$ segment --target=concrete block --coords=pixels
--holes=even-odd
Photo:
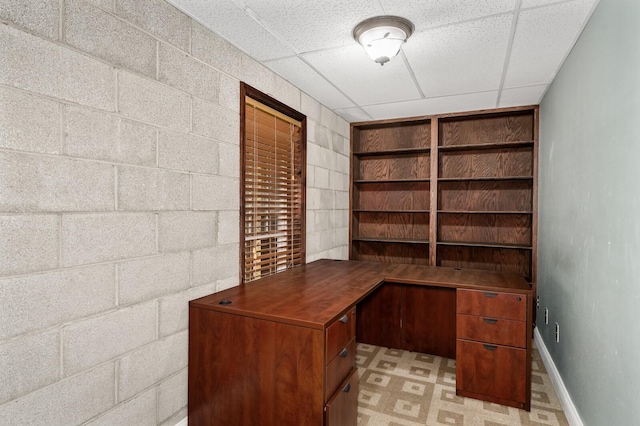
[[[275,78],[275,98],[281,102],[296,110],[296,111],[300,111],[301,107],[301,91],[296,87],[287,81],[280,77],[276,75]]]
[[[69,266],[149,255],[156,252],[156,226],[155,215],[150,213],[114,213],[110,214],[91,214],[63,215],[62,222],[62,246],[63,266]]]
[[[157,307],[155,301],[119,310],[72,324],[63,328],[63,372],[65,376],[70,376],[138,348],[155,340],[157,327],[156,322]]]
[[[215,69],[195,59],[186,53],[166,44],[161,43],[158,53],[158,75],[159,81],[203,99],[213,102],[217,102],[219,93],[219,72]]]
[[[321,167],[315,167],[315,177],[314,184],[315,182],[315,187],[329,189],[329,170]]]
[[[349,191],[349,174],[344,174],[340,172],[334,171],[330,171],[330,189],[342,191]]]
[[[317,123],[311,119],[310,120],[307,116],[307,142],[314,143],[315,143],[316,138],[315,134],[315,130],[317,125]]]
[[[348,245],[349,241],[349,231],[348,227],[343,227],[345,228],[338,228],[334,229],[334,244],[339,247],[346,245]]]
[[[191,26],[191,19],[169,3],[163,0],[148,0],[142,1],[120,0],[115,0],[115,10],[116,14],[139,27],[142,28],[158,38],[168,42],[184,51],[188,51]]]
[[[2,233],[0,240],[0,276],[25,273],[56,268],[59,264],[59,220],[57,216],[49,215],[31,215],[27,216],[13,215],[0,216],[0,229]]]
[[[239,276],[233,276],[231,277],[225,278],[217,281],[216,288],[216,292],[224,291],[224,290],[235,287],[239,286],[240,282]]]
[[[332,131],[337,131],[337,115],[328,108],[321,104],[320,119],[320,124]]]
[[[337,209],[348,209],[349,207],[349,192],[347,191],[335,191],[335,203],[334,208]]]
[[[0,188],[0,209],[6,212],[34,212],[89,211],[113,211],[115,195],[113,166],[109,165],[60,158],[44,157],[5,152],[0,152],[0,170],[2,170],[3,184]]]
[[[312,120],[316,122],[319,122],[321,118],[321,104],[313,98],[304,92],[301,92],[301,112],[307,116],[308,121]]]
[[[348,156],[339,154],[335,154],[335,170],[345,174],[348,174],[350,169],[350,161]]]
[[[60,4],[59,0],[43,0],[35,2],[31,0],[5,0],[0,3],[0,20],[4,20],[12,23],[19,27],[31,32],[53,39],[58,39],[59,17],[59,8]]]
[[[41,153],[56,154],[60,153],[59,104],[50,100],[0,88],[0,148],[4,148]]]
[[[187,329],[188,325],[188,302],[190,301],[216,292],[216,284],[213,283],[192,288],[182,292],[166,296],[159,299],[159,330],[161,338],[175,333]]]
[[[216,235],[218,218],[216,212],[186,212],[168,212],[159,214],[159,249],[161,252],[184,251],[200,248],[214,246],[216,243]]]
[[[315,136],[315,141],[314,139],[315,144],[323,148],[332,149],[331,131],[322,125],[317,123],[314,130]]]
[[[187,383],[188,376],[187,369],[185,369],[164,381],[158,388],[158,420],[161,422],[167,419],[187,405]]]
[[[127,117],[180,131],[186,132],[190,131],[191,98],[186,94],[160,83],[122,71],[118,71],[118,103],[119,111]]]
[[[309,163],[309,159],[307,159],[306,180],[306,184],[307,188],[315,187],[316,186],[315,181],[315,172],[316,166],[310,165]],[[309,157],[309,155],[306,156]]]
[[[118,210],[189,210],[189,177],[188,173],[171,172],[154,169],[127,167],[118,167]]]
[[[157,133],[156,128],[140,123],[120,118],[112,115],[73,106],[64,106],[64,152],[68,155],[75,157],[89,158],[120,163],[150,166],[156,166],[156,151]]]
[[[239,242],[240,222],[239,212],[233,211],[222,211],[218,213],[217,240],[218,244],[225,245],[223,244],[237,243]]]
[[[215,174],[218,170],[218,145],[216,141],[209,139],[187,134],[164,130],[160,130],[158,140],[158,163],[159,167],[174,170]]]
[[[315,232],[315,211],[308,208],[306,210],[306,230],[307,234]]]
[[[5,425],[78,425],[107,410],[114,405],[114,364],[107,364],[85,373],[56,383],[50,386],[27,395],[11,403],[0,406],[0,424]]]
[[[218,103],[223,107],[239,113],[240,107],[240,90],[239,81],[235,78],[233,78],[224,74],[220,74],[220,86]]]
[[[119,286],[119,305],[137,303],[153,299],[160,296],[177,292],[189,287],[189,277],[190,257],[188,252],[163,255],[150,258],[128,261],[118,264]]]
[[[118,405],[99,417],[85,424],[85,426],[105,426],[124,425],[147,426],[156,426],[157,399],[155,387],[136,396],[133,398]]]
[[[247,55],[243,55],[241,59],[241,68],[240,79],[257,89],[272,96],[277,99],[275,79],[276,75],[270,70],[260,63]]]
[[[88,0],[97,5],[110,12],[112,12],[114,8],[114,1],[112,0]]]
[[[158,425],[160,426],[181,426],[187,424],[188,411],[187,407],[183,407],[183,408],[163,422]]]
[[[335,169],[335,154],[330,150],[317,144],[313,143],[307,143],[307,164],[314,165],[329,169]],[[318,133],[316,130],[316,138],[318,137]]]
[[[34,331],[102,312],[114,307],[115,281],[115,269],[113,265],[95,265],[97,266],[52,272],[15,278],[7,278],[0,280],[0,341],[22,333]],[[43,303],[43,295],[46,295],[46,303]]]
[[[338,116],[336,120],[337,120],[337,133],[346,138],[348,142],[350,136],[350,123],[342,118],[343,117]]]
[[[58,329],[38,334],[32,334],[5,342],[0,344],[0,384],[0,406],[4,403],[52,383],[58,380],[60,372],[60,355],[59,334]]]
[[[335,211],[334,209],[334,226],[337,228],[348,228],[349,224],[349,211],[348,209],[340,210],[336,209]]]
[[[348,139],[336,132],[331,132],[330,135],[331,135],[332,149],[335,152],[343,155],[348,157],[350,154],[350,147]]]
[[[147,34],[93,5],[82,0],[69,0],[65,2],[64,17],[64,41],[70,45],[119,67],[125,68],[150,77],[156,77],[156,40]]]
[[[233,46],[213,32],[197,22],[192,22],[192,44],[191,49],[193,56],[230,75],[237,76],[240,74],[242,53]]]
[[[219,157],[219,175],[236,178],[240,178],[240,147],[236,144],[231,144],[221,143],[218,145]]]
[[[6,25],[0,25],[0,58],[4,58],[0,71],[0,83],[57,98],[105,110],[113,111],[115,107],[115,70],[110,66],[60,45],[55,44]]]
[[[307,188],[307,209],[315,210],[328,209],[332,209],[333,207],[334,198],[333,191],[327,189],[311,188]]]
[[[239,244],[227,244],[211,248],[194,251],[192,257],[192,281],[193,285],[198,285],[211,283],[224,279],[239,276]]]
[[[183,369],[187,366],[188,334],[186,330],[147,346],[124,357],[120,360],[119,377],[119,400],[125,400],[145,389],[167,378]]]
[[[330,229],[332,224],[332,218],[333,214],[332,210],[316,210],[314,217],[315,221],[314,226],[314,232],[323,231]]]
[[[239,179],[217,176],[193,175],[192,180],[192,205],[194,210],[216,210],[220,211],[225,210],[239,210],[239,200],[240,196]]]
[[[240,123],[240,119],[237,106],[233,109],[226,108],[194,97],[193,104],[193,133],[212,138],[232,144],[239,145],[240,135],[239,129]]]

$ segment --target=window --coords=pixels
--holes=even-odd
[[[241,82],[241,208],[241,280],[246,283],[305,263],[305,256],[306,116]]]

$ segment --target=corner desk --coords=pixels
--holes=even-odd
[[[189,317],[188,417],[190,425],[293,425],[356,425],[358,380],[355,358],[356,341],[456,358],[456,394],[530,410],[531,382],[532,293],[526,280],[518,274],[430,266],[354,261],[319,260],[254,282],[190,301]]]

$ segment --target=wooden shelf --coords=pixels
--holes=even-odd
[[[453,145],[447,145],[439,146],[438,149],[440,151],[471,151],[475,150],[496,149],[520,148],[523,147],[533,147],[535,141],[517,141],[513,142],[488,143],[480,144],[475,144]]]
[[[362,151],[354,152],[353,155],[358,157],[371,156],[401,155],[410,155],[430,152],[430,147],[420,147],[418,148],[405,148],[387,149],[376,151]]]
[[[438,181],[444,182],[469,181],[504,181],[527,180],[532,180],[535,178],[532,176],[508,176],[504,177],[466,177],[444,178],[438,178]]]
[[[385,209],[387,210],[371,209],[357,209],[355,208],[351,210],[355,213],[371,213],[394,214],[414,214],[429,213],[431,210],[393,210]]]
[[[354,183],[361,184],[374,184],[395,183],[401,183],[424,182],[428,182],[431,180],[427,178],[418,178],[416,179],[391,179],[369,180],[354,180]]]
[[[533,246],[519,244],[497,243],[471,242],[455,241],[438,241],[436,245],[451,246],[478,247],[485,248],[515,249],[531,250]]]
[[[429,240],[421,240],[398,238],[391,238],[369,237],[356,237],[352,237],[352,241],[368,242],[385,243],[390,243],[413,244],[429,244]]]
[[[513,215],[518,214],[529,215],[533,214],[533,211],[485,211],[475,210],[471,211],[455,210],[438,210],[437,213],[440,214],[488,214],[486,215],[495,214],[508,214]]]

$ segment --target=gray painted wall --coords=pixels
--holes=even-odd
[[[640,423],[640,2],[636,0],[602,0],[541,104],[539,198],[539,254],[538,285],[541,304],[538,319],[539,330],[585,425],[631,425]],[[560,342],[555,342],[554,325],[560,323]],[[549,325],[544,325],[544,307],[550,310]]]

